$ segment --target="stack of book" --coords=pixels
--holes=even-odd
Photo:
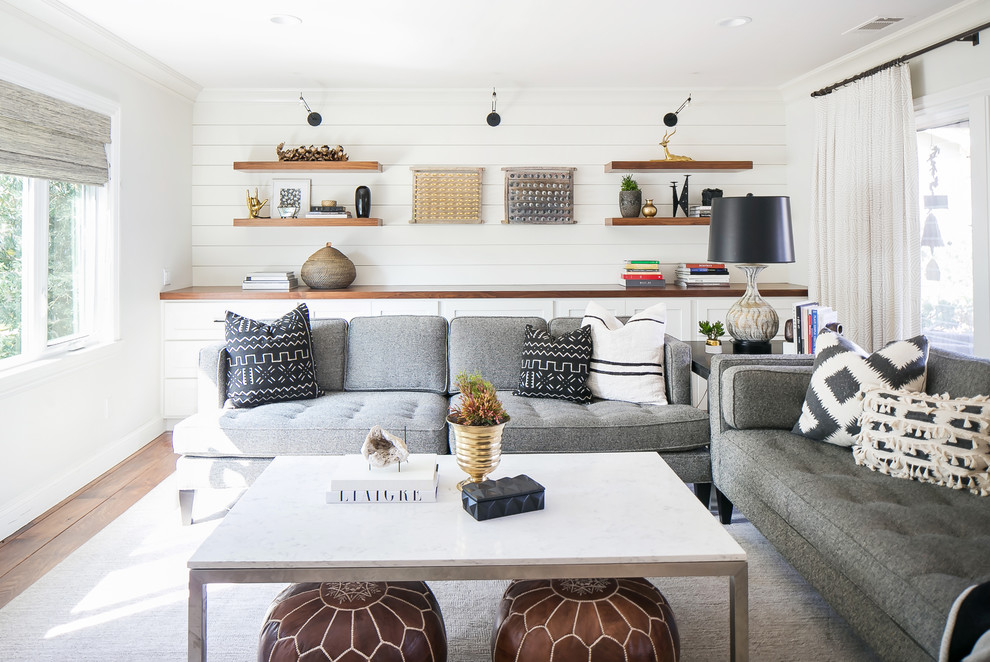
[[[242,282],[242,289],[247,290],[262,290],[287,291],[298,287],[298,281],[293,271],[285,272],[254,272],[247,275]]]
[[[660,262],[657,260],[627,260],[625,264],[624,270],[620,275],[620,283],[628,288],[635,287],[665,287],[665,281],[660,269]]]
[[[438,475],[438,466],[435,454],[411,454],[406,462],[381,468],[371,468],[367,460],[361,455],[346,455],[340,458],[330,477],[330,484],[326,494],[326,503],[404,503],[433,502],[437,501]]]
[[[342,206],[311,206],[309,212],[305,214],[305,218],[351,218],[351,213]]]
[[[689,217],[711,217],[711,209],[712,209],[710,205],[690,205],[689,208]]]
[[[683,286],[729,286],[729,271],[724,263],[680,263],[676,270],[677,284]]]
[[[784,353],[814,354],[817,348],[817,339],[820,331],[830,324],[838,321],[837,312],[830,307],[820,305],[815,301],[804,301],[794,304],[793,343],[785,343]]]

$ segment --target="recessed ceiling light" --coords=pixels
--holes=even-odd
[[[731,28],[743,26],[751,22],[752,18],[745,16],[734,16],[732,17],[723,18],[715,23],[720,27]]]
[[[297,25],[302,23],[302,19],[292,15],[284,14],[272,15],[269,20],[276,25]]]

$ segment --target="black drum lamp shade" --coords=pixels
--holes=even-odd
[[[714,262],[737,263],[789,263],[795,261],[793,245],[789,196],[749,196],[743,197],[725,197],[713,199],[709,233],[708,260]]]

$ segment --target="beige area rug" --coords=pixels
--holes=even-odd
[[[216,521],[180,527],[173,479],[168,479],[20,596],[0,610],[0,660],[38,662],[72,660],[78,662],[177,662],[186,659],[187,558],[215,526]],[[826,661],[851,662],[875,659],[849,628],[781,557],[750,523],[740,519],[728,528],[748,554],[750,565],[750,658],[755,662]],[[680,578],[655,580],[672,605],[680,631],[683,662],[711,662],[728,660],[728,579]],[[257,634],[269,602],[283,586],[267,585],[213,585],[209,591],[209,661],[214,662],[249,662],[256,659]],[[450,650],[449,662],[481,662],[488,659],[489,638],[495,608],[506,582],[431,582],[445,616]]]

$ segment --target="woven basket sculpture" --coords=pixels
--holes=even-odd
[[[320,249],[310,256],[301,267],[300,276],[305,284],[314,289],[340,289],[348,287],[356,278],[356,269],[352,261],[328,242],[325,247]]]

